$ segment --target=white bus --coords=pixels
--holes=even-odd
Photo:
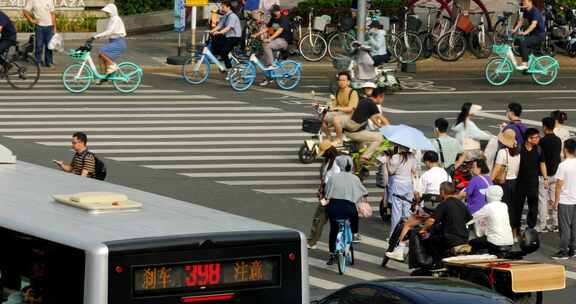
[[[158,195],[91,179],[80,177],[24,162],[9,165],[0,165],[0,184],[2,189],[0,201],[0,289],[3,301],[9,298],[26,297],[33,299],[21,303],[53,304],[57,303],[86,304],[167,304],[190,303],[285,304],[309,303],[307,253],[304,235],[297,231],[238,216]],[[131,212],[109,212],[96,214],[54,201],[53,194],[104,191],[125,194],[132,200],[142,203],[142,208]]]

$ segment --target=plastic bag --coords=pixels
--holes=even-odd
[[[64,43],[63,38],[60,34],[56,33],[57,34],[54,34],[52,38],[49,42],[48,47],[50,50],[54,50],[59,52],[63,52],[64,50]]]

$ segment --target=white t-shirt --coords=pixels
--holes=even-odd
[[[27,0],[24,10],[31,12],[34,18],[38,20],[38,26],[53,26],[52,18],[51,14],[55,12],[55,8],[53,0]]]
[[[340,166],[339,168],[336,164],[337,163],[333,163],[332,168],[331,166],[330,170],[325,170],[323,178],[324,178],[324,183],[327,184],[329,183],[330,178],[337,174],[341,172]]]
[[[438,167],[434,167],[422,174],[422,175],[418,180],[415,191],[421,194],[433,194],[440,195],[440,185],[444,182],[451,182],[451,178],[445,169]]]
[[[388,168],[390,176],[394,176],[394,181],[401,183],[412,183],[412,172],[416,172],[416,159],[413,154],[408,154],[406,161],[404,163],[402,156],[398,154],[394,154],[390,159]]]
[[[513,245],[513,237],[509,219],[508,207],[505,203],[499,202],[489,202],[472,216],[474,217],[476,231],[479,237],[486,235],[488,241],[494,245],[501,246]]]
[[[560,195],[560,199],[559,203],[565,205],[576,205],[576,158],[569,158],[562,162],[559,166],[555,177],[558,180],[562,180],[564,183]]]
[[[517,177],[519,171],[521,158],[519,154],[512,156],[509,153],[508,149],[503,149],[499,150],[496,157],[496,164],[502,165],[506,165],[506,180],[515,180]]]

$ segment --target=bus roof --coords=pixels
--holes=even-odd
[[[186,202],[130,188],[79,176],[24,162],[19,161],[15,164],[0,165],[0,182],[3,194],[0,200],[0,226],[9,229],[51,241],[86,250],[100,248],[104,242],[131,239],[228,232],[288,230],[282,227],[212,209]],[[127,195],[130,200],[141,202],[143,206],[141,210],[134,212],[92,214],[80,209],[55,202],[51,196],[55,194],[69,194],[94,191],[118,192]]]

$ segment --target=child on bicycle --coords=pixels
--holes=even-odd
[[[3,53],[8,50],[11,46],[15,45],[17,40],[16,39],[17,33],[15,28],[12,22],[8,16],[4,12],[0,11],[0,67],[2,67],[5,63],[2,57]]]
[[[110,19],[108,23],[107,28],[104,32],[98,34],[93,37],[95,39],[108,37],[109,41],[102,48],[101,46],[99,57],[101,70],[108,74],[114,73],[118,68],[114,61],[118,59],[127,49],[125,38],[126,36],[126,30],[122,19],[119,17],[116,5],[112,4],[108,4],[101,10],[107,13]]]

